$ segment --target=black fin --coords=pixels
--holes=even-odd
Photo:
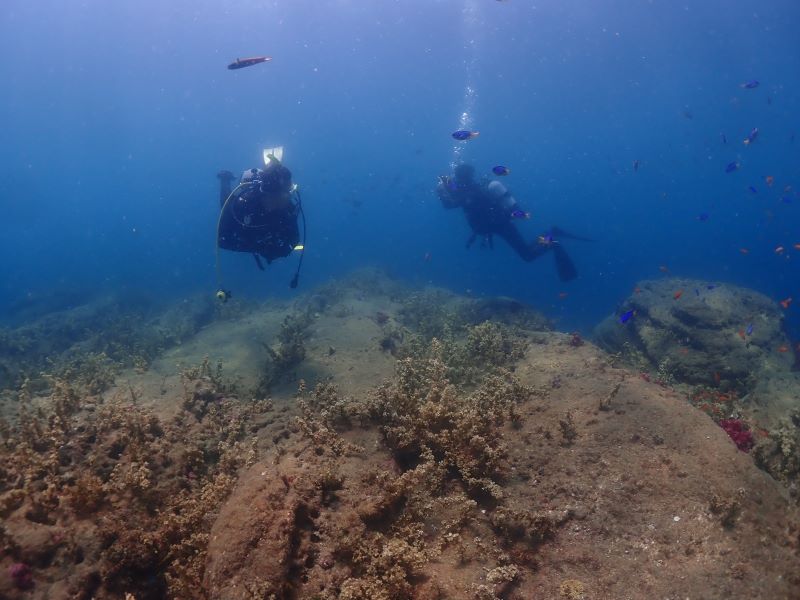
[[[576,267],[564,249],[559,245],[553,245],[554,257],[559,279],[563,282],[574,280],[578,275]]]
[[[258,267],[261,271],[264,271],[265,269],[258,254],[253,253],[253,256]]]

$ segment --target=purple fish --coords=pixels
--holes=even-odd
[[[758,128],[753,128],[744,141],[745,146],[746,145],[750,145],[753,141],[754,142],[758,136],[759,131]]]
[[[723,133],[721,133],[721,140],[724,145],[727,145],[727,138],[725,134]]]
[[[753,89],[757,88],[760,84],[761,83],[757,80],[750,80],[740,84],[740,88],[747,89]]]
[[[706,221],[708,220],[710,216],[709,214],[704,212],[705,213],[702,213],[695,218],[700,221]]]
[[[734,171],[738,170],[740,166],[739,163],[734,161],[735,162],[728,163],[725,168],[725,172],[728,173],[734,172]]]
[[[523,211],[519,209],[516,209],[511,212],[510,216],[514,219],[526,219],[530,218],[530,213]]]
[[[459,141],[466,141],[478,136],[479,132],[475,131],[463,130],[459,130],[452,133],[452,137]]]
[[[754,186],[750,185],[752,186],[748,186],[748,190],[753,194],[757,194],[758,193],[757,189]]]
[[[746,331],[746,335],[750,336],[751,335],[752,335],[754,327],[752,323],[750,323],[747,327]]]
[[[509,174],[510,173],[510,169],[508,167],[500,165],[499,165],[492,167],[492,171],[495,175],[500,176],[505,176]]]
[[[623,324],[627,323],[634,315],[634,310],[632,309],[621,314],[619,318],[620,323]]]

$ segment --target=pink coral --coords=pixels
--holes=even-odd
[[[30,566],[21,562],[12,564],[9,568],[9,574],[14,584],[18,589],[25,590],[32,588],[34,583],[32,572]]]
[[[744,452],[748,452],[752,449],[754,442],[752,433],[740,419],[724,419],[718,423],[735,443],[738,449]]]

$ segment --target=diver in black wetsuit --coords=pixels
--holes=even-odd
[[[295,249],[303,250],[305,245],[299,246],[300,237],[298,225],[298,215],[302,215],[302,207],[297,187],[292,182],[292,174],[274,154],[269,154],[265,151],[265,167],[261,169],[249,169],[244,172],[238,185],[232,189],[232,182],[236,177],[229,171],[220,171],[217,175],[220,181],[220,213],[217,231],[217,248],[252,254],[259,269],[264,270],[262,258],[269,263],[278,258],[286,257]],[[303,254],[290,286],[296,287]],[[224,301],[230,294],[220,288],[219,298]]]
[[[524,240],[513,222],[514,219],[525,218],[530,216],[519,208],[515,199],[502,184],[497,181],[484,180],[480,182],[474,181],[474,168],[467,164],[461,164],[455,168],[453,177],[442,176],[437,187],[437,193],[443,205],[447,209],[462,208],[472,231],[466,245],[468,249],[479,236],[483,245],[493,249],[493,236],[500,236],[524,260],[529,262],[550,251],[553,252],[560,281],[569,281],[577,278],[577,270],[557,238],[568,238],[589,241],[588,239],[574,236],[554,227],[534,241],[529,243]]]

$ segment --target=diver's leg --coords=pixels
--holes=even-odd
[[[229,171],[223,170],[217,174],[217,177],[220,181],[220,192],[219,194],[220,202],[221,209],[232,192],[231,183],[236,177]]]
[[[527,262],[532,261],[547,252],[550,247],[536,243],[538,242],[529,243],[524,240],[514,224],[508,223],[493,232],[503,238],[506,242],[521,258]]]

